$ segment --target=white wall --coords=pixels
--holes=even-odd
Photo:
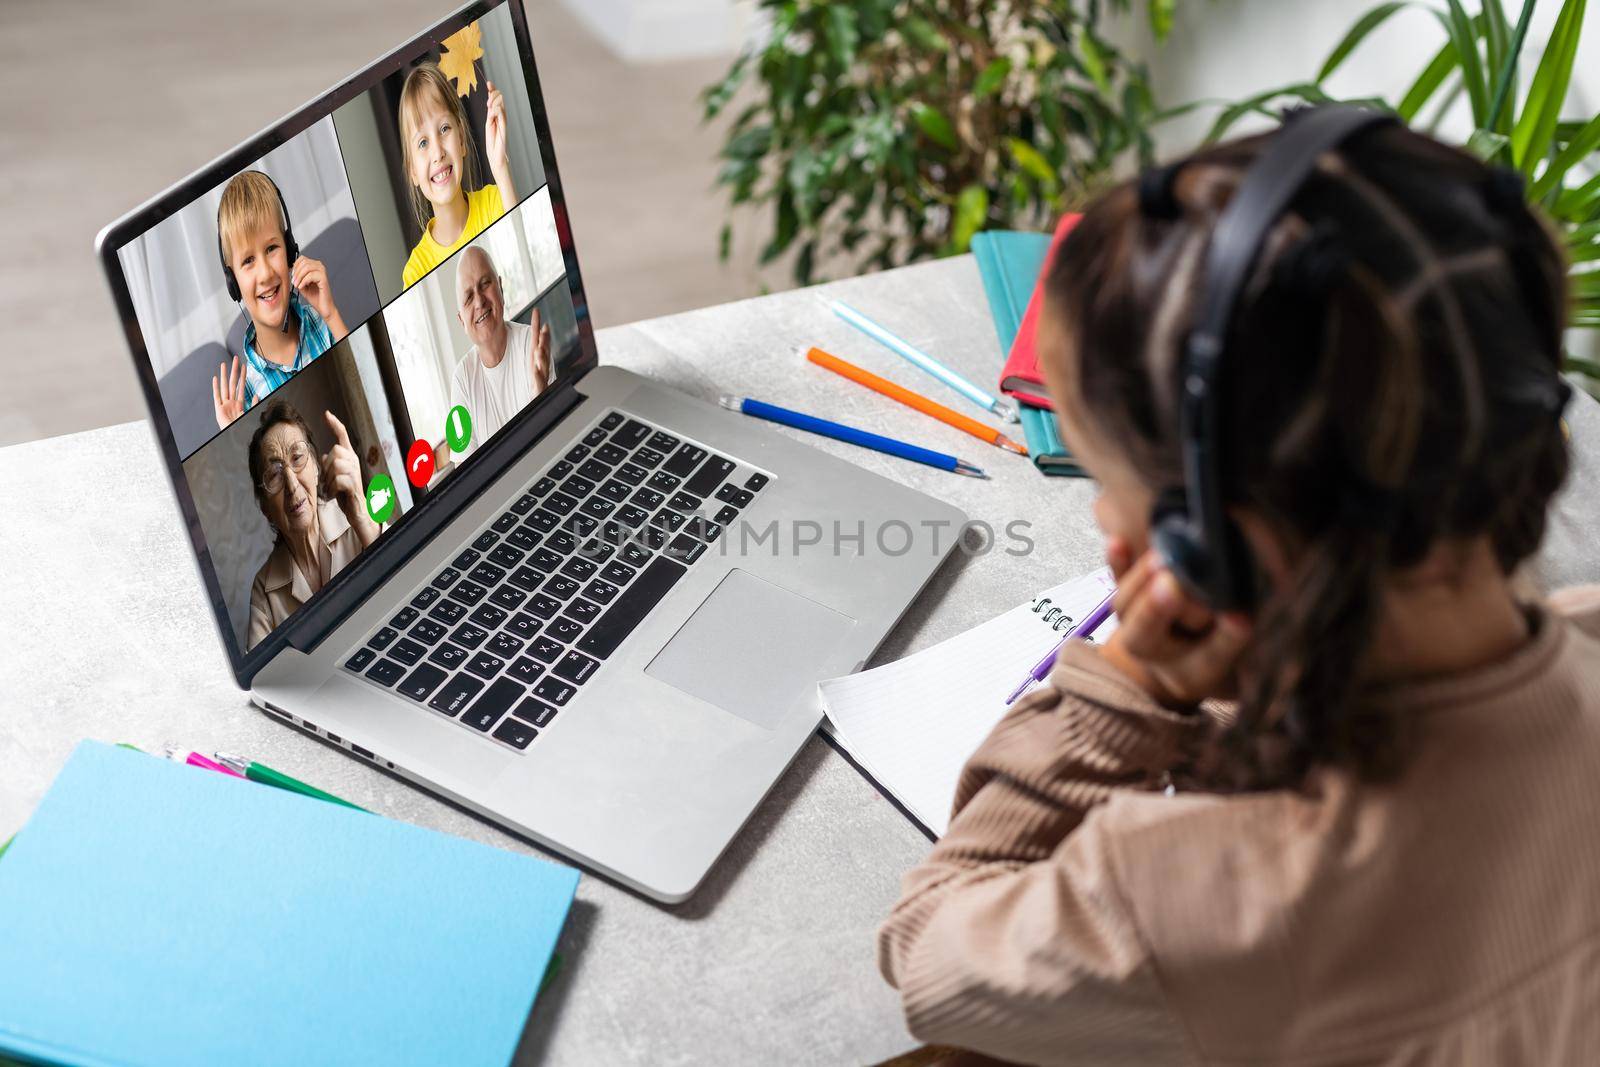
[[[1161,48],[1156,47],[1141,19],[1138,31],[1118,33],[1123,43],[1149,58],[1158,99],[1167,104],[1209,97],[1233,101],[1278,85],[1312,78],[1330,51],[1363,13],[1375,6],[1376,0],[1181,0],[1172,34]],[[1443,28],[1425,9],[1403,9],[1370,35],[1327,84],[1334,95],[1399,97],[1443,42]],[[1571,115],[1600,112],[1600,17],[1590,13],[1569,96]],[[1521,77],[1525,88],[1561,6],[1560,0],[1543,0],[1536,9],[1525,49]],[[1216,111],[1212,110],[1168,123],[1158,131],[1157,141],[1166,153],[1184,151],[1203,135]],[[1453,110],[1441,134],[1465,138],[1470,119],[1463,103]],[[1505,0],[1508,16],[1514,20],[1521,4]]]
[[[563,0],[566,6],[616,55],[631,62],[652,62],[736,54],[755,23],[755,0]]]

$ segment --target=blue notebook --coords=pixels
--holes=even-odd
[[[577,871],[369,814],[95,742],[81,743],[0,864],[0,1056],[71,1065],[405,1064],[504,1065],[512,1058],[576,890]]]

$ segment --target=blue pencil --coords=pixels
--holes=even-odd
[[[938,452],[749,398],[723,396],[719,402],[724,408],[916,462],[971,477],[986,478],[986,474],[978,467],[954,456]]]

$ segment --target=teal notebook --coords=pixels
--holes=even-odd
[[[1019,405],[1019,417],[1030,456],[1044,474],[1083,477],[1087,477],[1086,472],[1077,464],[1060,436],[1054,412],[1028,405]]]
[[[983,231],[972,236],[971,248],[978,265],[999,340],[1003,359],[1010,350],[1052,241],[1051,234],[1009,231]]]
[[[577,871],[368,814],[103,744],[83,742],[6,854],[0,878],[0,1058],[70,1065],[353,1064],[507,1064],[512,1058],[574,897]]]
[[[971,245],[986,292],[1002,353],[1009,353],[1051,244],[1052,234],[1005,231],[985,231],[974,235]],[[1075,462],[1061,439],[1052,412],[1019,404],[1022,428],[1030,456],[1038,469],[1049,475],[1084,476],[1085,472]]]

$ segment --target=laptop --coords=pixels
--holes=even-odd
[[[521,0],[473,2],[105,229],[96,241],[210,604],[238,683],[262,711],[645,895],[669,903],[687,898],[820,722],[815,682],[860,668],[958,541],[967,518],[958,509],[773,432],[762,424],[600,361]]]

